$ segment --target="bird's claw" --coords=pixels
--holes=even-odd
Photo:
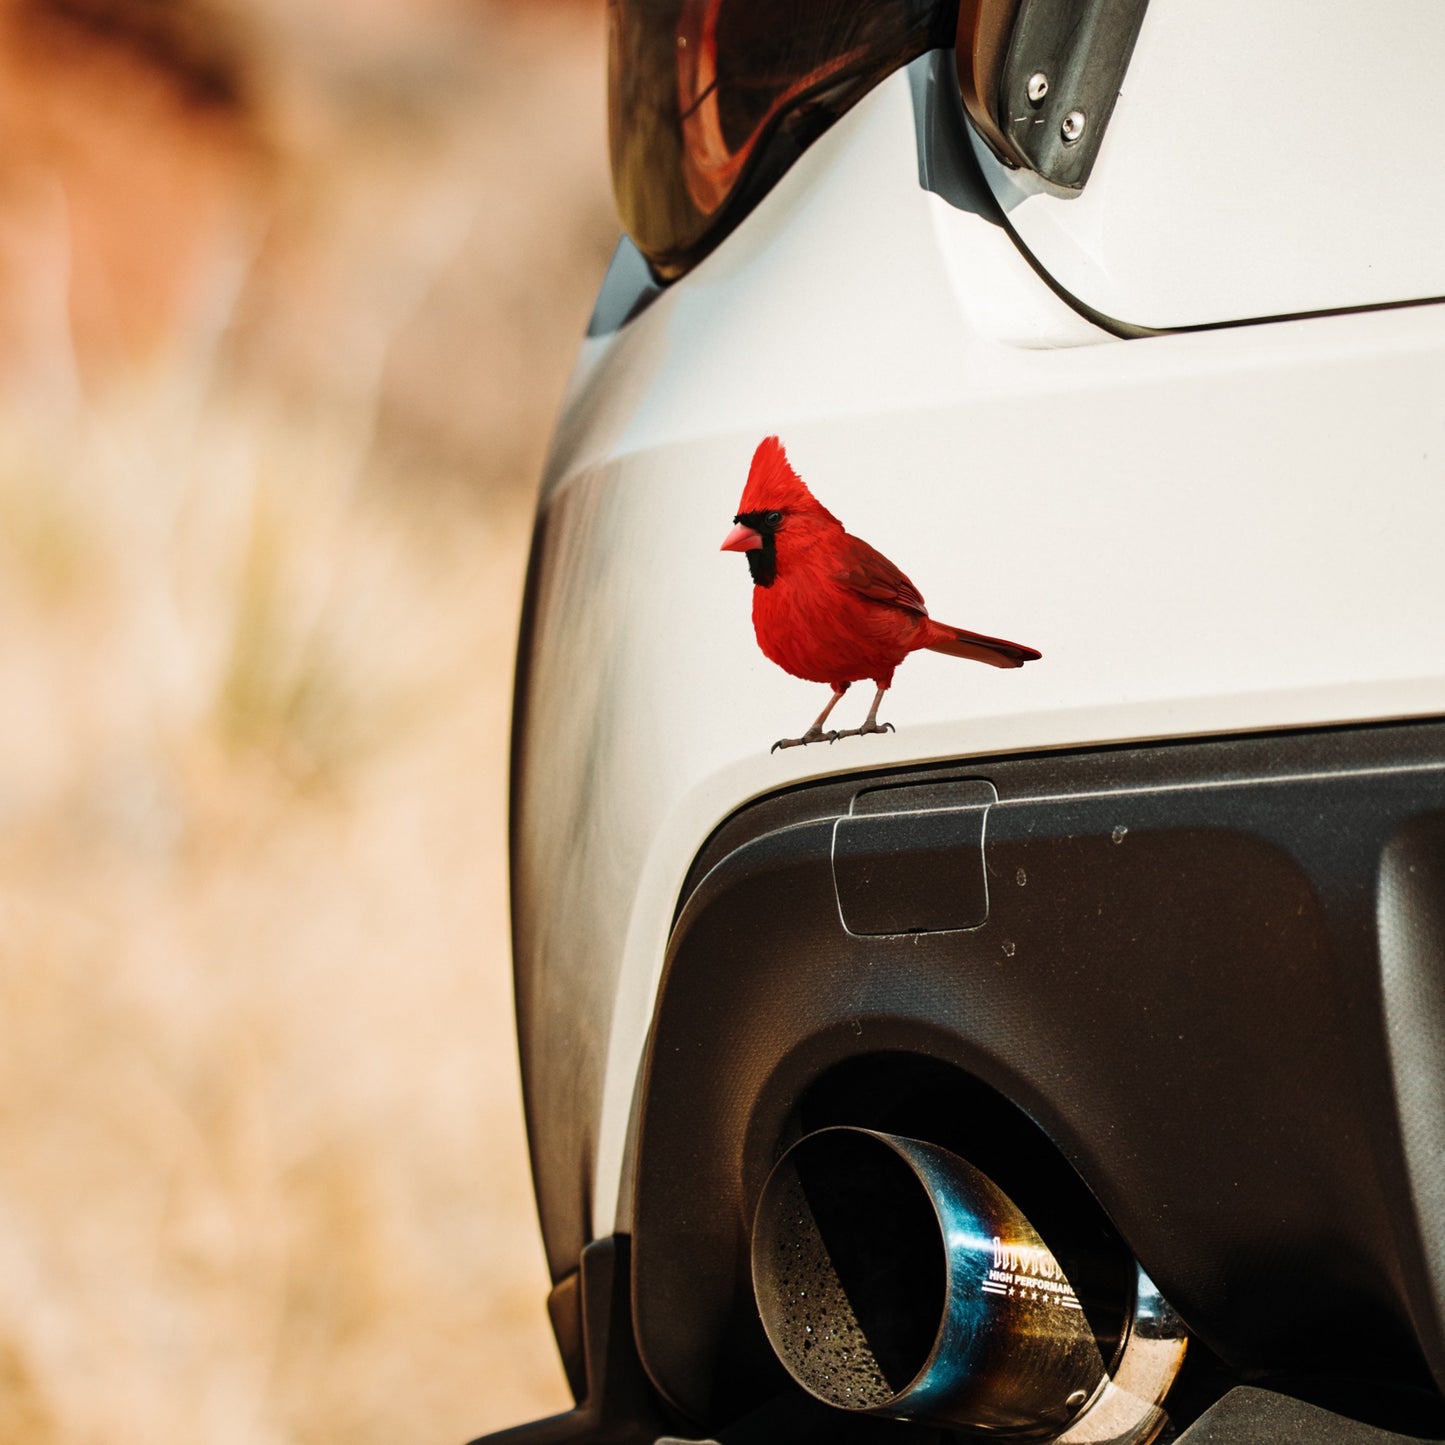
[[[835,734],[836,738],[877,734],[897,731],[891,723],[866,722],[857,728],[839,731]]]
[[[774,743],[769,752],[774,752],[781,749],[807,745],[811,743],[822,741],[832,742],[844,734],[834,731],[824,731],[816,727],[812,727],[799,738],[781,739]]]

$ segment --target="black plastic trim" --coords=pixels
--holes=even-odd
[[[645,311],[665,288],[654,276],[645,258],[625,232],[620,238],[608,266],[585,333],[589,339],[612,335]]]
[[[1442,1445],[1438,1438],[1428,1443],[1421,1436],[1376,1428],[1280,1393],[1252,1387],[1238,1387],[1230,1391],[1178,1437],[1177,1445]]]
[[[626,1236],[616,1236],[593,1242],[583,1251],[577,1276],[585,1393],[574,1410],[481,1437],[471,1445],[652,1445],[667,1428],[663,1414],[637,1362],[629,1305],[629,1242]]]
[[[999,113],[1000,129],[1037,173],[1053,184],[1076,190],[1084,186],[1093,167],[1143,21],[1148,0],[1023,0],[1015,20],[1011,45],[1000,80]],[[1065,127],[1070,116],[1083,116],[1083,129],[1074,140],[1065,139]],[[1032,76],[1046,76],[1046,94],[1036,99],[1028,94]]]
[[[942,1071],[920,1098],[957,1092],[950,1117],[991,1121],[985,1131],[938,1142],[1007,1170],[1010,1137],[1040,1176],[1073,1177],[1078,1198],[1121,1236],[1208,1349],[1237,1372],[1342,1372],[1433,1393],[1423,1361],[1445,1362],[1423,1239],[1441,1227],[1411,1186],[1420,1167],[1402,1146],[1378,958],[1380,858],[1414,819],[1445,813],[1445,726],[1421,723],[1098,750],[828,780],[761,800],[720,827],[693,866],[670,948],[640,1095],[633,1293],[641,1356],[656,1385],[686,1414],[709,1427],[778,1389],[747,1288],[745,1245],[752,1204],[773,1157],[799,1129],[825,1123],[808,1102],[844,1067],[860,1070],[854,1098],[867,1102],[872,1069],[891,1091],[910,1058]],[[921,816],[932,810],[917,790],[938,786],[940,805],[970,778],[997,788],[987,827],[988,921],[972,929],[860,937],[843,928],[832,861],[835,826],[863,793],[897,785]],[[890,867],[913,846],[904,833],[885,843]],[[920,837],[918,866],[935,868],[938,842]]]

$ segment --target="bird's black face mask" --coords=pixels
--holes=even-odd
[[[756,586],[770,587],[777,578],[776,534],[782,523],[782,514],[778,511],[739,513],[733,521],[757,532],[761,540],[761,546],[755,547],[745,553],[753,582]]]

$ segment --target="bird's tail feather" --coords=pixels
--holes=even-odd
[[[924,648],[937,652],[978,661],[1000,668],[1015,668],[1041,657],[1040,651],[1019,644],[930,621]]]

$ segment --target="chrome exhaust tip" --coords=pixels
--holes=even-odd
[[[1138,1391],[1161,1398],[1183,1355],[1183,1331],[1152,1288],[1140,1294],[1148,1313],[1149,1366],[1126,1339],[1113,1382],[1089,1321],[1063,1269],[1025,1217],[999,1188],[965,1160],[933,1144],[858,1128],[836,1127],[810,1134],[789,1149],[766,1180],[755,1218],[752,1248],[753,1285],[766,1334],[784,1367],[810,1395],[842,1410],[932,1422],[1014,1440],[1147,1441],[1164,1422],[1155,1399],[1143,1400]],[[1085,1417],[1093,1417],[1108,1433],[1082,1429]],[[1131,1389],[1121,1389],[1124,1363],[1131,1362]]]

